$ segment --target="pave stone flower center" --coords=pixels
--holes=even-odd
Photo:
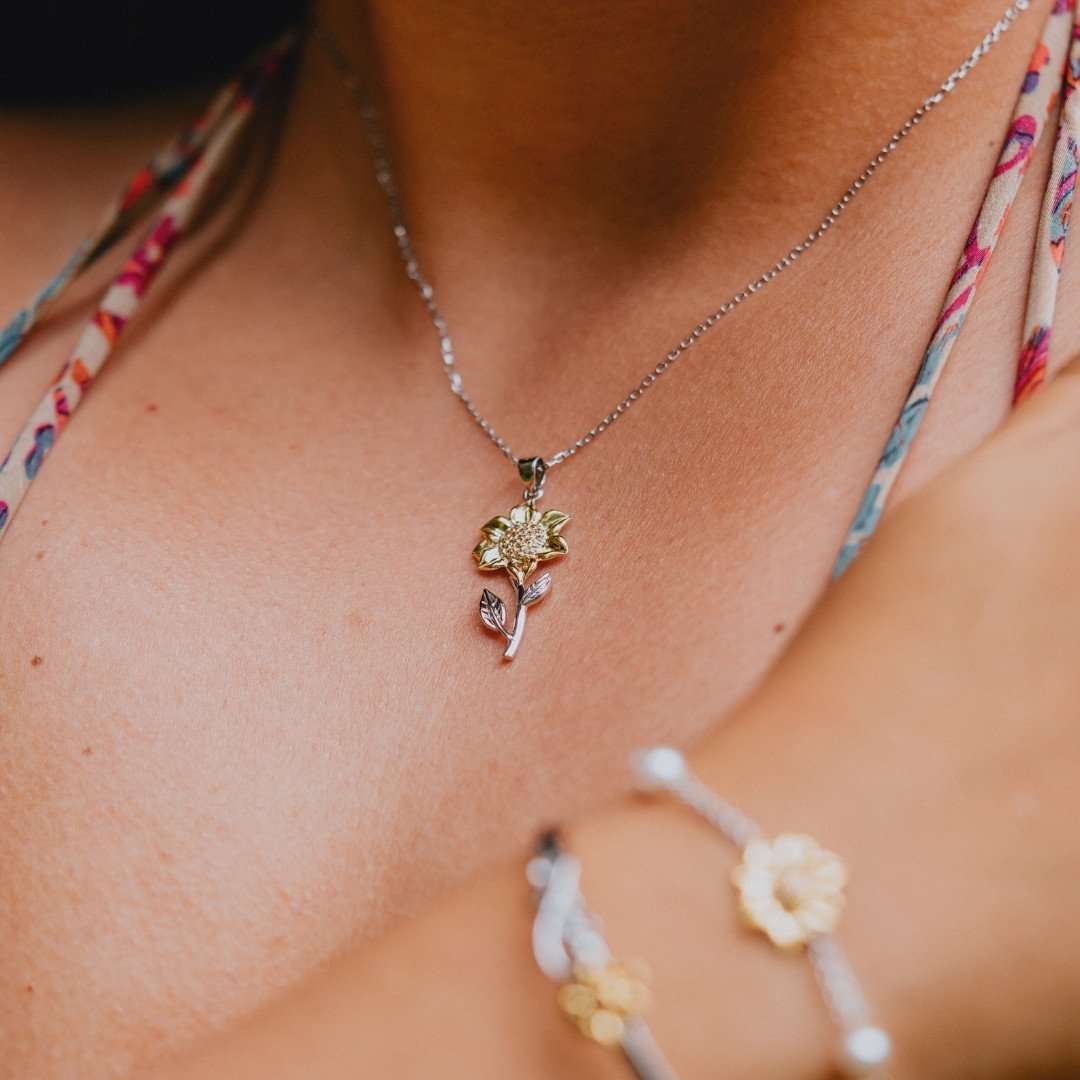
[[[545,526],[537,522],[531,523],[516,523],[509,528],[499,541],[499,550],[501,555],[513,564],[528,561],[547,548],[548,534]]]

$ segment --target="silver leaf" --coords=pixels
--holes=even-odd
[[[529,587],[525,589],[522,595],[521,602],[522,606],[526,606],[533,603],[541,598],[549,591],[551,583],[551,578],[549,573],[544,573],[533,582]]]
[[[489,590],[484,589],[479,606],[480,616],[485,625],[490,629],[495,630],[505,635],[504,625],[505,621],[505,608],[501,599]]]

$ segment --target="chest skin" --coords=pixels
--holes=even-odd
[[[867,204],[891,242],[887,261],[841,235],[725,323],[602,440],[550,476],[543,506],[569,512],[568,557],[551,563],[552,593],[532,611],[519,658],[507,665],[475,611],[485,584],[509,597],[506,581],[477,572],[469,555],[482,523],[517,502],[520,484],[448,393],[429,341],[417,344],[386,311],[375,274],[342,281],[316,244],[293,231],[286,255],[267,261],[269,245],[304,222],[258,211],[231,248],[166,278],[48,460],[0,548],[5,603],[0,608],[0,815],[0,1023],[7,1076],[116,1075],[247,1010],[489,860],[519,852],[539,825],[583,811],[623,786],[626,753],[646,740],[692,741],[749,692],[817,596],[913,373],[979,193],[977,181],[915,229]],[[1007,408],[1026,277],[1024,262],[1039,193],[1029,182],[931,411],[900,491],[901,497],[992,430]],[[598,361],[595,368],[556,367],[528,407],[573,438],[600,415],[626,379]],[[70,308],[7,368],[0,421],[11,432],[45,384],[76,323]],[[642,371],[684,314],[660,309],[642,318]],[[1055,344],[1064,360],[1080,336],[1067,270]],[[918,199],[916,162],[897,167],[889,183]],[[30,283],[9,270],[0,293],[20,296]]]

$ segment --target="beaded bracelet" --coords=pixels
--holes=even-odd
[[[842,1036],[838,1065],[848,1077],[865,1077],[884,1067],[893,1050],[888,1033],[871,1022],[870,1009],[846,956],[833,934],[844,905],[843,889],[849,875],[840,857],[821,848],[811,836],[789,833],[766,841],[759,826],[693,775],[681,752],[669,747],[658,747],[636,753],[631,761],[641,790],[670,792],[742,850],[742,861],[732,874],[742,918],[751,927],[762,932],[779,948],[793,950],[805,948],[830,1013]]]
[[[613,959],[596,916],[589,910],[580,891],[581,863],[563,849],[556,834],[548,833],[541,840],[538,854],[529,862],[526,874],[536,893],[537,907],[532,936],[534,957],[542,973],[561,986],[558,998],[560,1007],[583,1034],[604,1046],[620,1047],[639,1080],[679,1080],[641,1016],[648,1004],[647,972],[638,964],[622,964]]]

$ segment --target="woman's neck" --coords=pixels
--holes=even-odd
[[[728,128],[740,49],[760,30],[761,16],[733,19],[731,0],[562,0],[553,4],[527,5],[501,0],[491,4],[387,3],[374,0],[368,17],[395,150],[409,186],[428,201],[442,193],[494,203],[502,215],[527,222],[549,212],[591,220],[613,234],[649,226],[660,213],[668,217],[699,197],[701,181],[714,167],[719,141],[708,134]]]
[[[809,0],[786,0],[758,5],[728,0],[568,0],[528,6],[513,0],[444,3],[439,0],[371,0],[365,12],[353,0],[329,0],[325,16],[350,36],[350,44],[369,41],[397,168],[417,222],[479,206],[511,225],[543,233],[548,220],[571,220],[609,239],[664,228],[728,195],[764,201],[791,195],[790,168],[804,170],[807,185],[824,179],[819,201],[928,95],[1001,14],[1002,0],[865,0],[845,5]]]
[[[371,77],[412,233],[424,265],[450,309],[508,312],[518,316],[518,334],[562,321],[558,313],[592,307],[598,319],[619,316],[605,307],[614,295],[657,290],[685,291],[679,265],[693,252],[697,274],[703,266],[722,266],[733,287],[780,254],[821,215],[879,145],[967,54],[1001,14],[1002,0],[861,0],[846,6],[799,0],[750,5],[732,0],[565,0],[525,6],[515,0],[443,4],[440,0],[371,0],[365,11],[354,0],[325,0],[321,17]],[[1011,101],[1028,52],[1041,26],[1047,0],[1037,0],[1034,9],[1003,41],[947,107],[973,133]],[[506,343],[493,339],[480,343],[486,353]],[[993,140],[1006,117],[990,119]]]

